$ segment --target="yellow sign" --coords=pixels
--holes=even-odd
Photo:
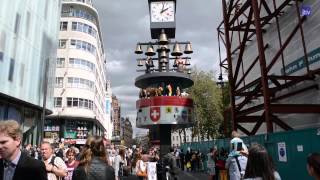
[[[172,107],[166,107],[166,113],[172,113]]]

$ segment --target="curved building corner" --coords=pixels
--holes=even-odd
[[[59,37],[56,64],[56,72],[54,94],[54,109],[53,113],[47,117],[44,127],[44,138],[53,141],[63,140],[67,144],[84,144],[87,137],[91,135],[106,135],[107,138],[111,137],[110,128],[111,117],[110,110],[111,102],[110,97],[111,92],[106,70],[105,56],[101,34],[98,15],[90,0],[85,0],[81,1],[75,0],[62,0]]]

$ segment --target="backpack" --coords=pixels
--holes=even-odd
[[[64,150],[60,149],[59,150],[55,152],[55,156],[59,157],[63,159],[63,151]]]
[[[57,164],[56,166],[54,162],[56,157],[56,156],[52,156],[51,161],[48,163],[51,164],[56,167],[58,168]],[[55,175],[57,180],[59,180],[59,176]],[[49,173],[53,173],[53,174],[55,173],[51,172]]]

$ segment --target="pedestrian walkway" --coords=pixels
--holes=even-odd
[[[180,171],[178,177],[179,180],[203,180],[208,179],[208,174],[201,172],[192,172]],[[121,180],[137,180],[139,179],[135,176],[131,175],[130,176],[121,178]]]
[[[192,172],[180,171],[179,176],[178,174],[179,180],[203,180],[208,179],[209,175],[208,177],[208,174],[201,172]]]

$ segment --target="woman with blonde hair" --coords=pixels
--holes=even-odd
[[[68,173],[66,177],[64,177],[64,180],[72,180],[73,171],[75,170],[79,163],[80,162],[76,160],[75,155],[76,157],[76,153],[75,149],[71,148],[69,148],[66,153],[67,161],[65,162],[67,167],[68,172],[66,173]]]
[[[80,156],[80,161],[79,165],[75,171],[74,172],[72,178],[72,180],[92,180],[96,179],[105,180],[114,180],[115,178],[115,174],[114,170],[108,163],[107,159],[107,155],[102,137],[98,136],[93,136],[95,137],[90,137],[88,138],[84,148]]]
[[[146,180],[147,178],[147,165],[146,163],[144,158],[143,160],[141,153],[138,153],[137,156],[136,169],[136,174],[139,179],[140,180]]]

